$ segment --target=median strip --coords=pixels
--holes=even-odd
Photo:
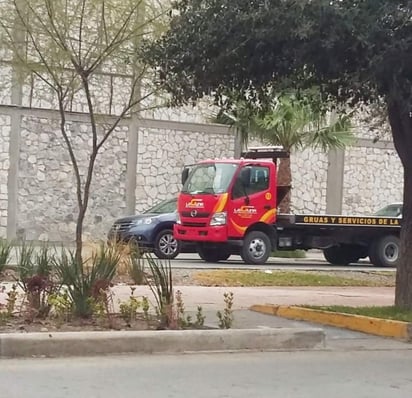
[[[25,334],[0,334],[0,358],[60,357],[129,354],[171,353],[235,351],[272,351],[307,350],[324,348],[325,340],[325,334],[322,329],[312,328],[284,328],[280,329],[273,328],[269,329],[245,329],[211,330],[169,331],[79,332],[35,333]]]
[[[306,308],[294,306],[282,306],[267,304],[265,305],[253,305],[250,309],[257,312],[297,320],[309,321],[326,325],[339,327],[379,336],[390,337],[401,339],[412,342],[412,323],[364,316],[327,311]]]

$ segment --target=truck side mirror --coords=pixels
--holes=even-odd
[[[184,168],[181,175],[181,179],[182,185],[184,185],[188,178],[189,174],[189,168]]]
[[[247,167],[245,168],[243,168],[240,173],[240,179],[242,183],[242,184],[245,188],[250,186],[251,174],[251,168]]]

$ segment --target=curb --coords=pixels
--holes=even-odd
[[[293,328],[284,328],[280,329],[251,329],[217,330],[165,331],[73,332],[41,333],[19,334],[14,333],[6,334],[0,334],[0,358],[60,357],[79,356],[91,356],[115,354],[183,353],[213,351],[246,351],[307,350],[324,348],[325,342],[325,334],[322,329],[310,328],[299,329]]]
[[[310,321],[322,324],[344,328],[355,331],[363,332],[369,334],[387,337],[391,337],[405,340],[412,343],[412,323],[377,318],[358,315],[348,314],[319,310],[305,308],[293,306],[268,305],[253,305],[249,310],[266,314],[278,316],[290,319],[299,320]]]

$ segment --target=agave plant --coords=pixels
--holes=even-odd
[[[140,253],[132,253],[129,258],[128,271],[129,275],[132,279],[135,284],[138,285],[142,285],[144,284],[146,280],[145,273],[145,263],[144,259],[141,255]]]
[[[44,243],[37,251],[33,245],[23,242],[18,251],[17,262],[17,269],[19,277],[18,283],[26,295],[28,301],[30,314],[31,318],[38,317],[45,317],[49,313],[50,307],[48,296],[58,290],[61,287],[53,281],[52,277],[53,263],[53,256],[48,245]]]
[[[76,257],[75,252],[68,250],[62,250],[61,256],[55,260],[55,268],[62,284],[66,285],[70,299],[72,300],[75,315],[81,317],[90,317],[93,312],[93,299],[96,294],[96,287],[103,285],[108,286],[115,275],[117,266],[120,259],[120,253],[114,248],[105,246],[102,244],[99,249],[92,255],[91,259],[80,262]]]
[[[9,261],[11,252],[13,247],[13,244],[6,240],[2,239],[0,241],[0,274],[4,269]]]
[[[173,292],[172,269],[170,260],[163,260],[155,259],[149,254],[145,255],[150,272],[150,277],[146,280],[155,298],[159,314],[162,327],[169,327],[173,319],[173,304],[174,296]]]

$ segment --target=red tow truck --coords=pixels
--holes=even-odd
[[[277,185],[277,160],[290,155],[279,147],[270,148],[253,148],[243,153],[241,159],[225,159],[205,160],[184,168],[182,172],[183,187],[178,198],[178,220],[174,227],[174,237],[179,240],[196,243],[198,253],[202,259],[208,262],[226,261],[232,254],[240,255],[246,264],[264,264],[274,250],[315,249],[322,249],[326,260],[332,264],[343,265],[356,262],[361,258],[369,257],[374,266],[396,266],[399,256],[401,219],[392,217],[328,215],[318,214],[278,214],[277,209],[279,203],[291,188]]]

